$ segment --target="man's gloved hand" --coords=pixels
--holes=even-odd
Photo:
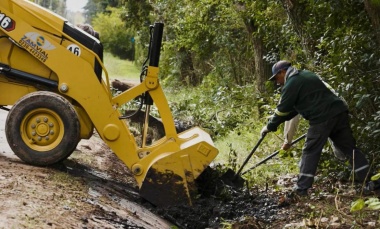
[[[281,148],[281,149],[286,150],[290,149],[291,148],[291,144],[287,143],[284,143]]]
[[[267,127],[268,126],[264,126],[261,131],[260,133],[263,138],[268,132],[270,132]]]

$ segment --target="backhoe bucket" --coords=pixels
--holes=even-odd
[[[177,205],[192,205],[192,198],[197,192],[197,188],[194,180],[204,171],[217,155],[218,151],[214,146],[210,136],[200,128],[196,127],[179,134],[179,138],[188,140],[183,142],[180,146],[180,151],[166,154],[159,158],[151,165],[141,186],[140,191],[141,196],[153,204],[160,207],[165,207]]]

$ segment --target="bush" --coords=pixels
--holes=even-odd
[[[135,49],[134,34],[132,29],[126,28],[124,23],[121,18],[122,10],[123,9],[109,8],[106,13],[100,13],[95,17],[93,21],[93,25],[96,31],[100,32],[100,38],[103,44],[105,50],[110,52],[110,53],[123,59],[134,60],[135,53]]]

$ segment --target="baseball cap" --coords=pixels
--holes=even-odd
[[[283,60],[279,61],[273,65],[272,69],[272,73],[273,75],[267,80],[271,81],[275,79],[274,78],[278,72],[284,69],[286,69],[290,67],[291,65],[291,63],[287,61]]]

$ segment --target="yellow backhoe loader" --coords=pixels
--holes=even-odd
[[[177,134],[172,114],[158,78],[159,70],[158,66],[163,32],[163,23],[156,23],[151,26],[151,40],[145,76],[141,83],[116,96],[112,95],[108,74],[102,62],[103,49],[100,41],[70,23],[64,18],[29,1],[23,0],[0,0],[0,108],[9,110],[5,130],[8,143],[15,154],[26,163],[39,166],[55,164],[69,157],[81,139],[87,139],[91,137],[95,128],[99,135],[118,157],[132,172],[139,186],[140,196],[157,206],[169,206],[183,203],[191,205],[192,197],[197,190],[194,181],[214,159],[218,153],[209,135],[199,126]],[[150,105],[156,105],[164,126],[165,136],[151,145],[138,144],[120,110],[121,106],[141,95],[145,95],[147,101],[145,112],[149,113]],[[144,133],[149,123],[145,121]]]

